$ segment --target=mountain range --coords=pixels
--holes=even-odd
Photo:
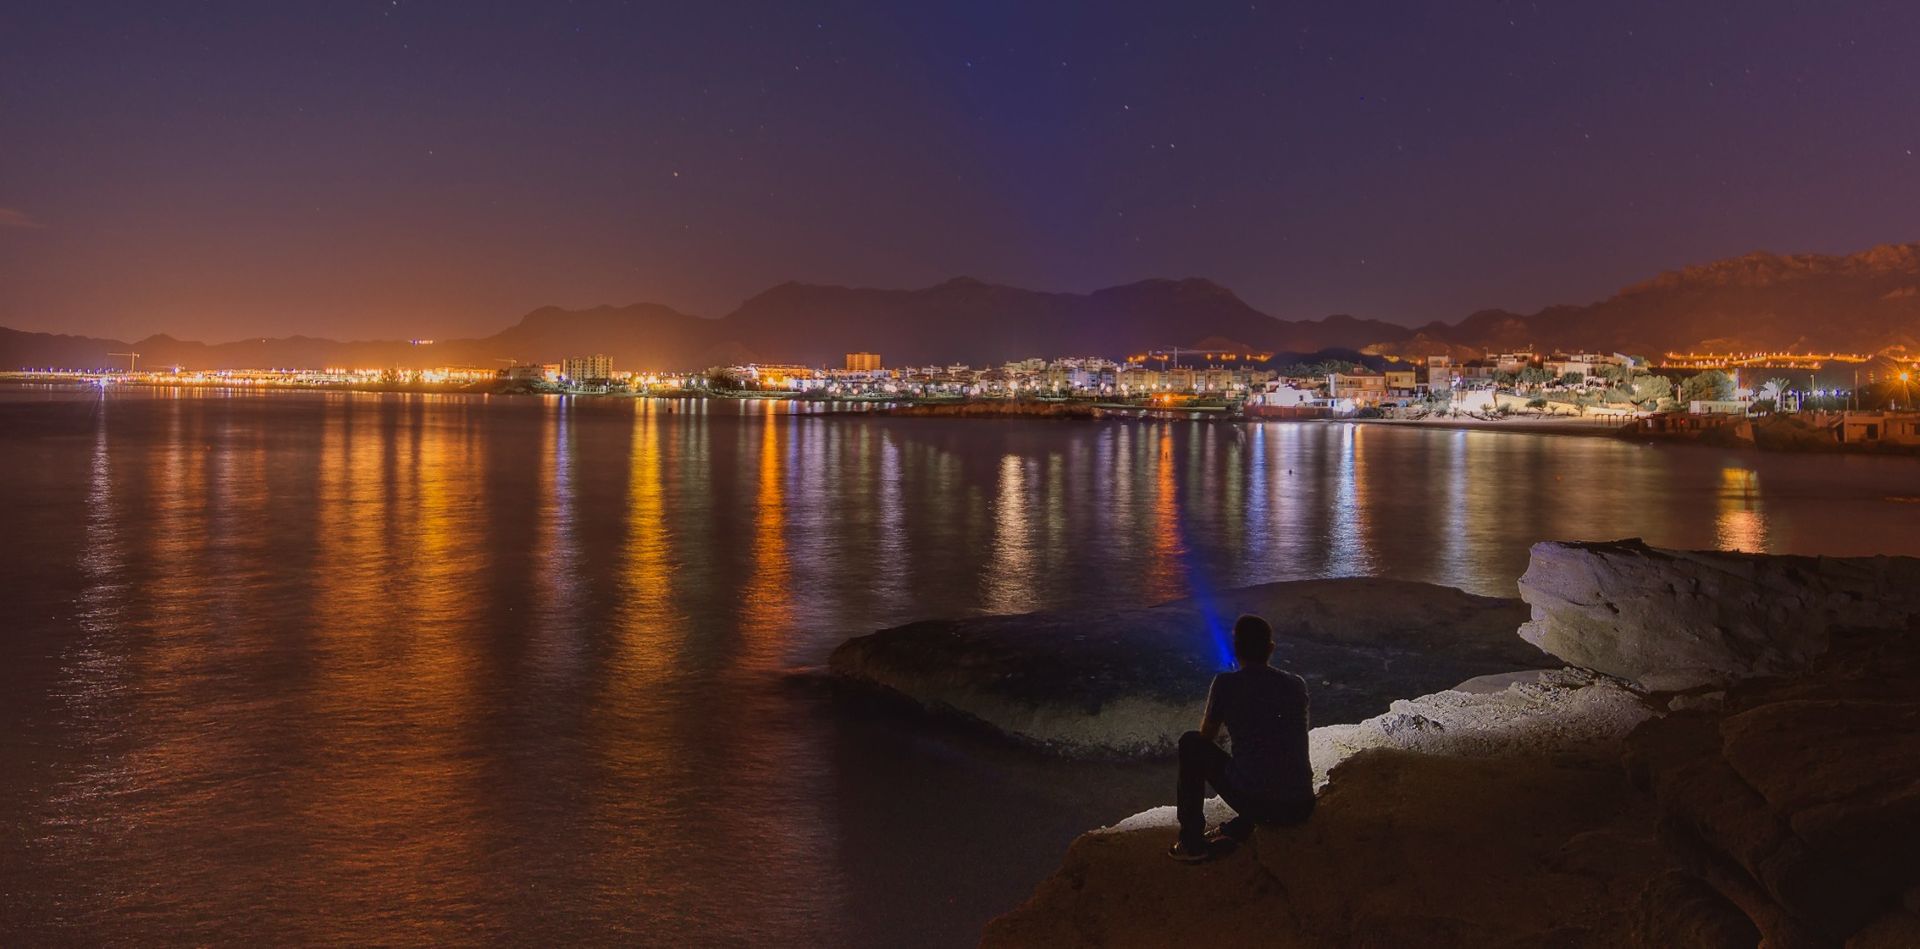
[[[1206,279],[1152,279],[1082,294],[1027,290],[960,277],[920,290],[895,290],[788,283],[763,291],[722,318],[706,318],[647,303],[580,310],[542,307],[495,335],[418,345],[405,341],[341,341],[301,336],[207,344],[160,335],[127,341],[0,329],[0,366],[85,368],[122,364],[111,353],[139,352],[142,365],[199,368],[492,365],[504,360],[552,362],[567,356],[605,352],[619,368],[693,369],[750,361],[836,366],[848,351],[880,352],[888,365],[991,364],[1036,356],[1121,355],[1169,347],[1296,352],[1351,349],[1386,355],[1478,354],[1487,349],[1561,349],[1654,354],[1667,351],[1920,351],[1920,243],[1881,246],[1849,256],[1753,254],[1670,271],[1591,304],[1553,306],[1528,314],[1486,309],[1455,322],[1417,326],[1336,314],[1319,320],[1278,320],[1248,305],[1230,290]]]

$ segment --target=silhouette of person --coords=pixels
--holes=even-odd
[[[1205,832],[1204,797],[1208,784],[1238,815],[1218,828],[1217,835],[1238,842],[1249,838],[1257,823],[1298,824],[1310,817],[1315,802],[1307,739],[1309,704],[1306,683],[1298,676],[1268,665],[1274,647],[1271,626],[1259,616],[1242,615],[1233,626],[1233,651],[1238,669],[1214,677],[1200,729],[1183,734],[1179,742],[1179,768],[1176,795],[1180,837],[1168,853],[1176,859],[1192,862],[1207,859],[1213,851]],[[1223,726],[1231,739],[1231,755],[1216,743]]]

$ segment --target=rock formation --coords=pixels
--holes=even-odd
[[[1606,543],[1536,543],[1528,569],[1519,581],[1521,596],[1531,607],[1533,618],[1520,629],[1521,637],[1571,664],[1637,682],[1648,689],[1674,691],[1723,685],[1744,678],[1793,672],[1826,650],[1832,628],[1903,626],[1908,617],[1920,616],[1920,559],[1887,557],[1831,558],[1663,550],[1630,540]]]
[[[1916,560],[1779,558],[1678,553],[1625,544],[1536,546],[1530,591],[1535,639],[1586,668],[1488,681],[1403,702],[1361,723],[1318,728],[1312,735],[1316,766],[1330,769],[1316,815],[1300,827],[1262,827],[1242,850],[1197,868],[1174,864],[1160,853],[1172,837],[1172,808],[1155,809],[1081,838],[1026,904],[989,925],[987,945],[1157,945],[1187,942],[1264,945],[1895,947],[1920,944],[1920,623],[1900,605],[1914,593],[1886,585],[1920,567]],[[1671,584],[1655,580],[1659,564],[1672,565]]]
[[[1920,631],[1884,630],[1853,634],[1801,676],[1757,681],[1729,690],[1719,709],[1677,713],[1630,736],[1629,771],[1654,802],[1660,839],[1690,875],[1739,908],[1773,946],[1920,945],[1920,648]]]
[[[1481,693],[1453,690],[1393,702],[1388,712],[1354,724],[1334,724],[1311,730],[1310,749],[1317,779],[1323,784],[1335,766],[1366,749],[1383,748],[1459,757],[1583,757],[1612,762],[1619,757],[1619,741],[1656,711],[1642,695],[1616,681],[1576,669],[1542,672],[1531,681],[1515,683],[1500,691]]]
[[[1052,612],[914,623],[850,640],[834,651],[829,666],[836,675],[907,697],[927,710],[964,718],[1049,751],[1074,755],[1121,756],[1170,754],[1180,733],[1197,725],[1211,677],[1226,667],[1228,628],[1238,614],[1249,611],[1269,618],[1276,628],[1276,663],[1305,676],[1313,689],[1312,712],[1315,722],[1351,722],[1380,711],[1395,697],[1423,693],[1475,676],[1548,666],[1549,658],[1511,635],[1526,612],[1518,601],[1476,596],[1451,588],[1396,580],[1342,579],[1267,584],[1144,609]]]
[[[1241,851],[1198,867],[1173,864],[1163,855],[1172,833],[1164,829],[1085,835],[1071,846],[1061,871],[1042,884],[1027,904],[989,925],[982,943],[988,946],[1432,946],[1609,946],[1630,926],[1635,895],[1670,864],[1662,861],[1648,814],[1619,769],[1544,758],[1459,758],[1376,748],[1341,764],[1313,819],[1299,827],[1262,827]]]

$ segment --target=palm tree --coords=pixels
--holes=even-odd
[[[1766,381],[1756,395],[1756,400],[1771,400],[1778,410],[1784,407],[1784,400],[1790,381],[1781,377],[1776,377]]]

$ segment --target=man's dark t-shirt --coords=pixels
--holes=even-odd
[[[1297,676],[1265,665],[1217,675],[1211,686],[1207,717],[1224,725],[1232,742],[1232,759],[1227,768],[1227,779],[1241,792],[1276,803],[1312,799],[1312,769],[1308,754],[1308,696],[1305,682]]]

